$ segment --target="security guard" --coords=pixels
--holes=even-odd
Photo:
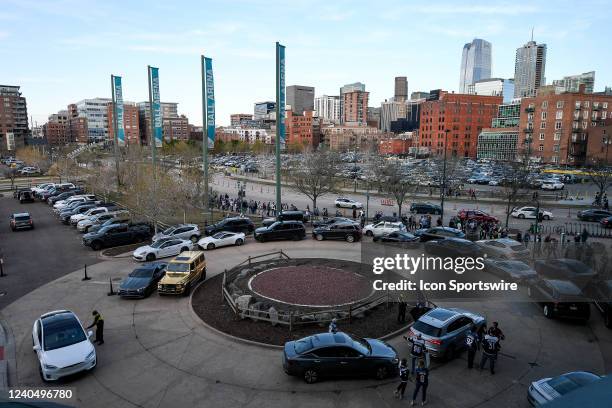
[[[87,327],[87,329],[91,328],[96,325],[96,337],[95,342],[97,342],[99,346],[100,345],[104,344],[103,334],[104,326],[104,320],[101,314],[96,310],[95,309],[92,313],[93,317],[94,315],[94,320],[92,324]]]
[[[478,348],[478,340],[473,327],[471,327],[470,330],[466,336],[465,342],[468,353],[468,368],[471,369],[473,368],[474,359]]]

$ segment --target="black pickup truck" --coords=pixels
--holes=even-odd
[[[142,242],[150,239],[153,234],[153,230],[152,226],[146,223],[141,223],[127,224],[115,224],[104,227],[95,232],[90,233],[83,235],[83,245],[91,247],[94,250],[99,250],[106,247],[111,247],[125,245]]]

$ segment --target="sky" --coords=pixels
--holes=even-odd
[[[492,77],[513,77],[515,50],[529,40],[533,26],[535,41],[547,44],[546,78],[548,83],[563,76],[596,70],[595,91],[612,85],[611,53],[607,26],[612,6],[609,0],[503,1],[479,1],[313,0],[303,1],[249,0],[203,1],[113,0],[0,0],[0,84],[19,85],[27,100],[29,113],[40,126],[48,116],[81,99],[111,96],[110,74],[123,76],[123,100],[136,102],[148,100],[147,65],[157,66],[160,71],[160,92],[162,101],[179,102],[179,111],[197,125],[202,124],[200,61],[201,54],[213,58],[218,126],[229,124],[230,113],[252,113],[254,102],[275,99],[275,41],[286,46],[286,84],[314,86],[316,95],[337,95],[342,85],[359,81],[365,83],[370,95],[370,106],[380,106],[380,102],[393,96],[394,76],[408,76],[409,92],[436,89],[457,91],[462,47],[474,38],[482,38],[492,43]]]

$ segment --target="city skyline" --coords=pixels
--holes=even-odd
[[[213,4],[203,7],[193,2],[181,2],[173,5],[155,4],[92,3],[86,7],[73,0],[42,2],[7,0],[0,15],[0,41],[8,60],[17,62],[0,67],[0,83],[19,85],[28,102],[28,114],[41,125],[48,116],[79,100],[100,97],[110,97],[110,74],[123,76],[125,99],[137,102],[147,100],[146,64],[159,66],[161,99],[179,102],[179,109],[196,125],[201,125],[201,89],[199,73],[199,55],[203,53],[214,59],[218,125],[229,124],[230,113],[252,113],[254,102],[274,99],[274,41],[287,45],[287,85],[298,84],[315,87],[315,96],[337,95],[339,87],[352,82],[366,83],[370,106],[376,106],[393,95],[396,75],[406,75],[412,92],[439,89],[457,91],[456,72],[461,60],[462,45],[474,38],[485,38],[495,46],[491,77],[513,78],[515,50],[530,39],[533,25],[535,41],[548,44],[546,82],[587,71],[597,71],[596,91],[612,84],[608,55],[599,51],[597,39],[603,32],[605,2],[595,1],[586,2],[578,16],[570,3],[512,4],[489,5],[483,2],[462,7],[450,2],[428,6],[387,2],[373,13],[366,3],[321,3],[318,7],[259,1],[240,1],[233,9]],[[328,39],[359,29],[367,15],[366,36],[345,38],[341,46]],[[404,38],[399,49],[391,39]],[[296,19],[304,11],[308,18]],[[565,26],[573,26],[571,34]],[[103,20],[105,25],[93,24]]]

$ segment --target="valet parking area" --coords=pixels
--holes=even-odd
[[[67,309],[74,311],[87,326],[93,309],[100,311],[105,318],[105,344],[97,347],[98,365],[92,372],[80,374],[53,385],[75,389],[76,405],[86,407],[335,407],[405,406],[408,402],[395,399],[393,395],[397,378],[380,381],[369,379],[327,380],[309,386],[298,378],[286,376],[282,368],[282,348],[243,341],[224,334],[203,322],[193,310],[190,297],[159,297],[156,293],[144,300],[126,300],[107,295],[110,280],[124,277],[137,265],[127,256],[104,259],[86,270],[92,280],[82,281],[84,270],[77,270],[31,292],[3,309],[0,315],[14,349],[6,349],[11,385],[44,386],[38,374],[38,362],[32,350],[32,324],[41,314],[52,310]],[[603,373],[612,369],[612,335],[595,312],[587,325],[546,319],[536,305],[528,302],[505,303],[500,301],[485,304],[467,303],[453,305],[483,314],[489,322],[498,321],[506,336],[494,377],[485,370],[468,370],[464,354],[452,362],[432,362],[428,393],[430,405],[444,407],[473,407],[528,406],[526,394],[530,381],[580,369]],[[292,258],[325,258],[358,262],[360,258],[360,244],[306,240],[292,243],[251,244],[207,252],[207,279],[202,285],[220,281],[216,277],[249,257],[281,250]],[[252,291],[279,302],[301,303],[300,293],[291,293],[276,286],[273,269],[249,281]],[[408,356],[409,348],[401,332],[386,340],[404,357]],[[357,281],[348,302],[370,295]],[[337,288],[329,288],[328,296],[341,289],[343,279],[339,275]],[[340,322],[340,330],[352,331],[348,322]],[[394,307],[387,312],[394,316],[397,312]],[[249,324],[271,324],[263,321]],[[326,302],[323,297],[315,302]]]

